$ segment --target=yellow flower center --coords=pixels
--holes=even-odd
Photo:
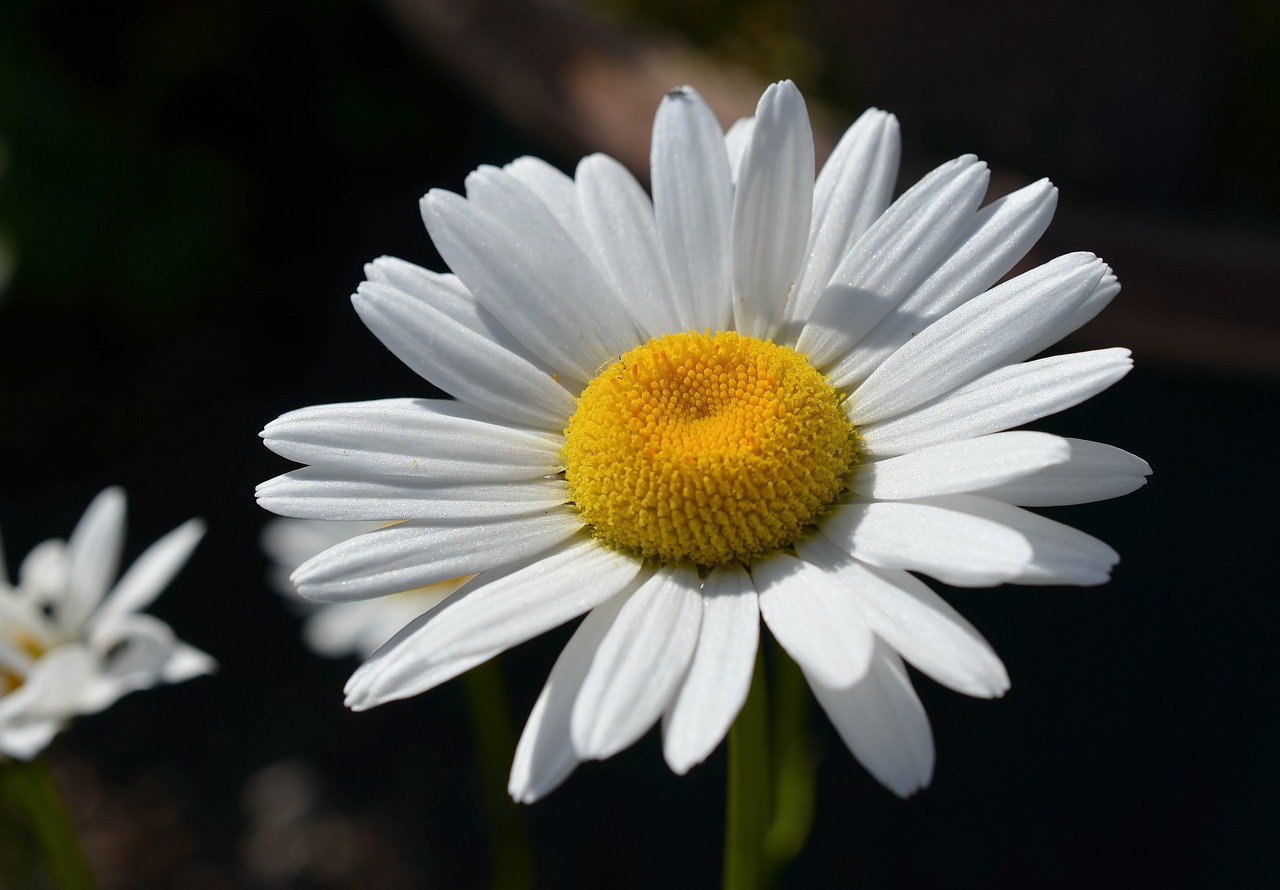
[[[604,543],[668,563],[687,560],[706,566],[743,561],[789,545],[844,491],[846,475],[857,459],[857,432],[845,417],[840,396],[803,357],[787,347],[729,332],[699,334],[690,332],[652,339],[605,368],[584,388],[565,434],[566,479],[576,508]]]

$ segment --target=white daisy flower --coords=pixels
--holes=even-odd
[[[385,527],[383,522],[353,522],[294,519],[276,519],[265,525],[261,538],[262,547],[272,561],[268,578],[274,587],[293,604],[304,604],[307,614],[303,627],[303,640],[318,655],[335,658],[351,655],[367,657],[413,619],[429,610],[459,588],[470,577],[466,576],[373,599],[317,605],[299,599],[289,575],[310,558],[357,535]]]
[[[1027,360],[1090,319],[1119,291],[1107,265],[1089,253],[1067,255],[997,285],[1049,225],[1057,191],[1043,180],[981,208],[989,173],[972,155],[944,164],[890,204],[899,151],[896,118],[871,109],[848,130],[817,178],[807,110],[797,88],[785,81],[766,90],[753,119],[724,132],[694,89],[674,89],[660,104],[652,137],[652,201],[620,163],[599,154],[582,160],[573,179],[532,157],[469,175],[465,197],[434,189],[421,202],[427,230],[454,274],[437,274],[388,257],[372,263],[353,301],[364,322],[401,360],[457,400],[401,399],[313,407],[285,414],[262,432],[269,448],[307,466],[261,485],[258,499],[270,511],[304,518],[406,520],[336,546],[303,564],[292,577],[303,595],[321,602],[356,601],[476,573],[457,593],[407,626],[356,670],[345,691],[354,710],[421,693],[546,630],[587,614],[551,671],[516,750],[509,792],[529,802],[556,788],[581,761],[606,758],[635,742],[661,719],[665,760],[679,774],[705,758],[723,738],[748,693],[761,620],[803,670],[820,703],[858,760],[887,787],[905,797],[931,780],[932,734],[903,662],[954,690],[986,698],[1008,689],[1005,667],[978,632],[911,572],[960,586],[1103,583],[1118,557],[1104,542],[1021,508],[1110,498],[1139,488],[1150,468],[1140,459],[1107,445],[1009,429],[1077,404],[1120,379],[1132,365],[1123,348]]]
[[[206,654],[177,640],[168,624],[141,612],[154,600],[185,563],[204,532],[203,522],[191,519],[150,546],[113,585],[123,546],[126,498],[121,488],[108,488],[94,499],[68,540],[48,540],[33,549],[20,566],[17,587],[7,584],[7,573],[0,563],[0,755],[26,760],[37,755],[72,717],[103,710],[128,692],[179,681],[213,671],[216,663]]]

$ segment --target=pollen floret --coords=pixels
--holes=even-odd
[[[565,434],[566,477],[574,503],[597,537],[608,544],[669,563],[688,559],[705,567],[741,561],[787,546],[844,490],[846,477],[856,458],[856,432],[845,417],[839,394],[802,356],[787,347],[727,331],[714,334],[690,332],[658,337],[627,353],[596,376],[583,391]]]

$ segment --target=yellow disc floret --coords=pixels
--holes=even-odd
[[[627,353],[599,373],[583,391],[565,434],[566,477],[573,502],[596,536],[607,544],[666,562],[690,560],[704,567],[743,561],[789,545],[839,496],[856,457],[857,433],[845,417],[840,396],[801,355],[784,346],[728,332],[698,334],[690,332],[659,337]]]

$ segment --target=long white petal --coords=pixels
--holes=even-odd
[[[437,189],[422,199],[421,212],[437,249],[478,301],[558,374],[585,384],[598,367],[638,340],[633,324],[594,264],[535,195],[507,173],[483,167],[468,178],[468,191],[485,196],[485,201],[471,200]]]
[[[564,441],[562,435],[515,428],[493,421],[491,415],[463,403],[439,400],[391,399],[374,401],[315,406],[290,412],[268,424],[261,435],[269,449],[298,462],[378,476],[403,476],[459,483],[507,482],[540,478],[562,470],[560,452]]]
[[[751,141],[742,160],[734,194],[733,229],[733,273],[735,329],[745,336],[773,338],[782,319],[783,306],[798,277],[807,245],[813,201],[815,160],[812,133],[804,100],[792,82],[782,81],[767,88],[758,104]]]
[[[889,206],[898,169],[900,142],[898,121],[894,115],[873,108],[864,112],[844,134],[819,173],[814,186],[814,204],[807,251],[808,259],[786,308],[788,322],[802,322],[809,317],[818,298],[841,262],[857,240]]]
[[[989,174],[984,163],[968,154],[936,169],[899,198],[856,242],[838,266],[806,320],[795,347],[819,370],[829,371],[856,344],[935,270],[972,218],[986,190]]]
[[[725,144],[728,157],[731,177],[736,187],[742,161],[752,137],[755,121],[753,117],[744,117],[735,121],[725,133]]]
[[[540,158],[529,156],[523,156],[503,166],[503,171],[521,183],[537,196],[564,229],[588,255],[592,255],[590,247],[592,240],[589,224],[583,215],[578,200],[578,189],[574,179]],[[483,196],[477,196],[483,202]]]
[[[925,584],[905,571],[875,568],[853,559],[820,534],[797,543],[799,558],[821,566],[830,573],[838,575],[850,594],[856,598],[874,632],[909,662],[938,682],[958,692],[984,698],[1001,696],[1009,687],[1008,676],[1002,662],[979,632]]]
[[[760,616],[757,595],[750,576],[738,565],[714,569],[702,584],[703,610],[697,646],[688,672],[663,720],[663,740],[665,760],[674,772],[682,775],[706,758],[724,738],[747,697],[753,672],[758,644]]]
[[[896,418],[859,427],[864,454],[878,456],[903,454],[946,442],[988,434],[1018,426],[1069,408],[1099,393],[1126,375],[1133,365],[1127,349],[1115,348],[1046,358],[999,368],[948,394]]]
[[[476,519],[508,518],[534,514],[565,503],[568,499],[565,483],[557,478],[490,484],[454,484],[401,477],[370,478],[358,473],[353,474],[322,467],[305,467],[261,483],[257,489],[258,505],[277,514],[307,519],[400,521],[405,520],[439,520],[451,523],[463,518]]]
[[[928,785],[932,777],[935,754],[929,721],[900,660],[885,644],[878,642],[869,672],[862,682],[850,688],[832,688],[811,676],[806,675],[818,701],[857,760],[882,784],[895,794],[905,798]]]
[[[833,385],[845,389],[855,388],[893,352],[934,321],[991,287],[1021,259],[1048,227],[1056,207],[1057,191],[1047,180],[1040,180],[993,202],[978,212],[950,251],[948,258],[893,311],[871,330],[829,373]]]
[[[185,564],[206,531],[202,520],[192,519],[162,537],[141,554],[115,585],[91,620],[94,625],[106,625],[124,615],[145,610]]]
[[[575,750],[582,759],[604,759],[633,744],[656,722],[671,702],[687,670],[697,643],[702,613],[702,603],[697,572],[690,566],[663,567],[626,599],[597,650],[572,710],[571,733]]]
[[[581,761],[571,738],[571,717],[582,686],[602,644],[618,613],[629,600],[630,591],[624,591],[591,611],[573,635],[557,660],[527,722],[516,749],[507,791],[516,802],[531,803],[543,797],[561,784]]]
[[[1020,576],[1033,561],[1033,549],[1024,536],[1005,524],[930,502],[855,502],[842,505],[818,523],[822,533],[857,559],[875,566],[921,572],[955,586],[989,586],[1009,581]]]
[[[866,618],[855,599],[839,588],[838,581],[820,567],[784,554],[778,554],[753,565],[753,578],[758,591],[761,615],[776,639],[808,675],[819,678],[830,687],[847,687],[859,681],[867,671],[873,649],[873,636]]]
[[[660,104],[654,123],[651,152],[651,175],[654,205],[659,236],[665,252],[677,302],[691,309],[692,329],[728,330],[732,321],[731,234],[733,190],[723,133],[713,113],[693,87],[685,86],[669,91]]]
[[[57,603],[57,622],[66,628],[79,627],[97,607],[113,581],[119,568],[125,529],[125,495],[120,487],[110,487],[96,496],[69,537],[65,551],[69,574],[64,602]]]
[[[645,336],[652,337],[692,328],[693,316],[688,307],[675,299],[665,254],[659,240],[652,202],[635,178],[621,163],[605,155],[595,153],[579,162],[576,174],[579,198],[599,262],[626,306],[635,318]]]
[[[852,395],[850,411],[854,424],[863,425],[895,417],[965,384],[1006,362],[1028,344],[1072,314],[1094,288],[1107,267],[1090,253],[1068,254],[1010,280],[973,299],[934,322],[885,360]]]
[[[1041,507],[1086,503],[1122,496],[1143,486],[1152,469],[1145,460],[1113,446],[1090,441],[1067,438],[1071,456],[1066,462],[1046,468],[1030,475],[989,487],[977,492],[985,496],[1021,506]]]
[[[480,308],[477,304],[457,306],[461,301],[446,298],[443,286],[426,284],[411,294],[380,282],[363,282],[351,301],[364,323],[402,362],[428,381],[457,398],[515,422],[560,432],[575,408],[572,396],[548,374],[491,337],[481,327]]]
[[[320,602],[337,602],[375,597],[419,587],[511,563],[538,554],[576,533],[582,524],[572,508],[556,508],[538,516],[476,523],[464,521],[452,526],[422,526],[409,522],[371,532],[334,546],[302,564],[290,577],[301,595]]]
[[[447,666],[467,662],[474,657],[504,651],[585,613],[627,587],[641,570],[640,562],[607,549],[584,533],[531,560],[526,560],[509,569],[483,573],[438,606],[413,620],[366,660],[347,684],[349,706],[363,708],[417,694],[453,676]]]
[[[1023,570],[1009,580],[1022,584],[1094,586],[1109,581],[1110,571],[1119,560],[1118,554],[1107,544],[1074,528],[1012,505],[976,495],[951,495],[930,500],[934,504],[988,521],[999,523],[1021,535],[1033,549],[1033,558]]]
[[[1117,279],[1108,266],[1107,271],[1082,304],[1070,315],[1011,357],[1013,361],[1023,360],[1044,351],[1094,318],[1119,294],[1121,287]]]
[[[850,485],[860,498],[879,500],[904,500],[985,489],[1027,476],[1068,460],[1072,451],[1066,440],[1044,433],[1021,431],[1002,433],[945,443],[896,457],[861,464],[856,469]]]

